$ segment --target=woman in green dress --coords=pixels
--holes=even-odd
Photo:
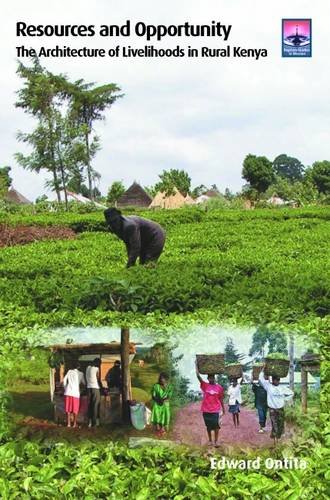
[[[169,382],[169,378],[166,373],[162,372],[159,376],[158,383],[154,384],[152,388],[152,398],[153,402],[152,415],[151,420],[154,425],[159,436],[163,434],[168,430],[171,416],[170,404],[170,400],[173,394],[173,386]]]

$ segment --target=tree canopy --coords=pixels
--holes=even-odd
[[[303,179],[304,169],[304,165],[297,158],[291,157],[285,154],[281,154],[275,158],[273,162],[273,169],[275,174],[281,177],[286,179],[291,182],[300,181]]]
[[[61,194],[63,191],[66,204],[68,187],[93,199],[99,192],[97,185],[100,175],[92,167],[91,161],[100,148],[99,139],[93,129],[94,121],[104,119],[104,113],[121,95],[117,92],[121,89],[113,83],[97,87],[92,83],[86,83],[82,79],[72,83],[65,75],[55,75],[41,66],[37,58],[32,60],[32,66],[26,66],[19,62],[17,73],[23,81],[22,87],[18,90],[16,106],[37,119],[37,124],[34,130],[29,133],[19,132],[17,136],[20,141],[29,145],[33,151],[29,154],[16,153],[15,157],[24,168],[37,172],[45,170],[51,174],[51,179],[46,183],[56,192],[58,201],[61,201]],[[83,184],[87,178],[88,188]]]
[[[175,188],[184,196],[190,193],[191,183],[191,179],[186,171],[177,169],[171,169],[169,170],[165,170],[159,175],[160,181],[154,185],[154,191],[155,193],[159,191],[164,192],[168,195],[174,194]]]
[[[319,192],[325,194],[330,194],[330,161],[325,160],[323,161],[318,161],[314,162],[308,174],[316,186]]]
[[[242,177],[248,182],[250,187],[255,190],[259,193],[265,192],[275,179],[272,164],[265,156],[256,156],[249,153],[244,160],[243,164]]]
[[[125,187],[122,181],[114,181],[108,189],[107,198],[106,200],[108,205],[116,205],[118,200],[122,195],[125,191]]]
[[[12,178],[10,177],[11,167],[7,166],[2,166],[4,167],[0,167],[0,198],[3,198],[6,194],[12,183]]]
[[[250,347],[249,356],[254,356],[258,358],[263,358],[265,352],[266,347],[269,353],[279,352],[288,355],[287,343],[287,339],[284,333],[271,331],[267,326],[261,326],[256,329],[253,335],[251,349]]]
[[[240,363],[240,361],[244,358],[244,354],[240,354],[235,346],[233,339],[231,337],[227,337],[224,351],[225,359],[226,363]]]

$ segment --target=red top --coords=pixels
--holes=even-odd
[[[202,381],[200,387],[203,393],[203,399],[201,407],[201,412],[212,413],[218,413],[222,407],[221,402],[224,396],[224,390],[222,386],[218,384],[213,384]]]

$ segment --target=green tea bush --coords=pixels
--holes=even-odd
[[[322,354],[327,357],[325,346],[329,339],[328,209],[225,211],[194,208],[180,211],[145,212],[141,213],[160,222],[167,229],[167,243],[159,264],[154,268],[138,267],[125,270],[125,250],[123,244],[106,232],[102,214],[48,213],[38,215],[6,214],[6,224],[68,225],[80,233],[76,240],[39,242],[0,250],[0,489],[3,499],[91,498],[132,498],[140,500],[152,498],[175,498],[179,500],[194,498],[272,499],[307,500],[328,498],[330,426],[327,414],[330,402],[330,363],[322,364],[321,412],[306,420],[292,446],[280,447],[271,454],[275,457],[292,456],[308,458],[307,470],[211,471],[208,456],[203,450],[155,447],[131,450],[125,444],[85,442],[81,444],[47,440],[26,442],[8,419],[8,390],[12,374],[23,360],[20,370],[22,378],[33,380],[26,363],[44,329],[70,325],[87,326],[134,326],[168,335],[196,322],[200,324],[226,322],[233,324],[265,323],[282,331],[297,331],[322,344]],[[266,451],[235,452],[235,457],[252,458]]]
[[[226,319],[242,315],[255,323],[272,322],[295,324],[299,319],[325,318],[329,312],[328,223],[322,211],[322,217],[313,218],[293,217],[274,219],[254,213],[247,218],[246,212],[239,213],[237,217],[213,217],[211,213],[206,216],[198,209],[181,211],[178,219],[175,212],[155,213],[167,228],[167,240],[164,252],[156,268],[138,266],[125,270],[125,246],[110,233],[93,231],[104,223],[97,213],[87,215],[78,223],[75,214],[66,214],[61,222],[84,231],[76,240],[38,242],[33,244],[3,249],[0,253],[0,299],[6,304],[30,308],[36,312],[47,313],[58,310],[94,310],[145,314],[149,312],[178,313],[212,310]],[[180,218],[189,217],[189,222],[180,222]],[[57,218],[51,218],[52,222],[59,222]],[[203,217],[202,221],[190,220]],[[45,223],[50,221],[48,215]]]
[[[201,499],[233,498],[242,500],[246,498],[260,499],[304,499],[317,498],[322,500],[327,498],[327,485],[321,481],[327,472],[324,464],[329,455],[328,449],[317,447],[315,453],[317,460],[310,458],[307,470],[294,470],[290,471],[261,469],[256,471],[211,470],[209,458],[184,448],[172,449],[161,447],[129,449],[123,444],[101,444],[89,443],[73,445],[62,442],[29,442],[23,440],[0,445],[0,486],[2,498],[68,499],[81,498],[89,499],[130,498],[145,500],[150,498]],[[274,452],[274,457],[283,458],[281,451]]]

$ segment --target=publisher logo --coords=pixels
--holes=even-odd
[[[282,19],[282,57],[312,57],[312,19]]]

